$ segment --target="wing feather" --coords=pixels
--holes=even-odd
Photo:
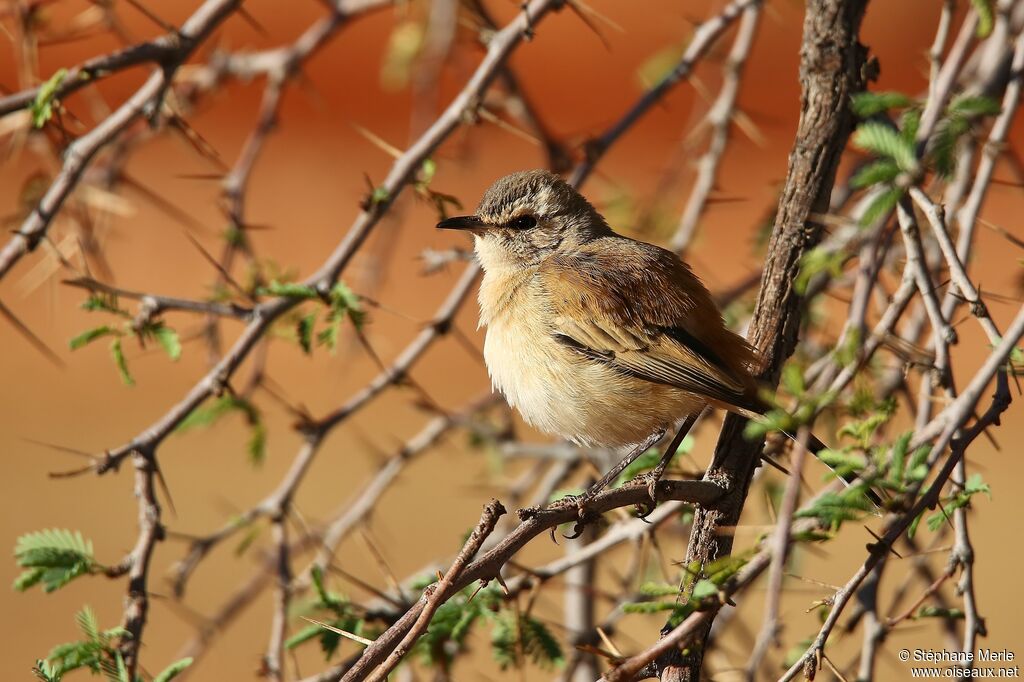
[[[746,411],[761,411],[751,373],[755,354],[743,339],[726,328],[708,292],[693,273],[673,254],[657,247],[614,236],[567,256],[548,260],[537,272],[552,308],[552,335],[562,344],[594,362],[603,363],[626,375],[661,384],[671,385],[723,405]]]

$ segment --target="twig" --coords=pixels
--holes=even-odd
[[[493,531],[499,518],[507,512],[498,500],[492,500],[486,506],[477,525],[472,532],[450,568],[438,583],[425,591],[423,597],[424,604],[415,621],[400,641],[377,668],[371,671],[367,678],[371,682],[382,682],[409,651],[417,639],[424,633],[434,614],[445,599],[446,594],[465,569],[467,564],[477,553],[483,542]],[[368,651],[375,646],[371,644]]]
[[[573,504],[543,509],[525,509],[518,512],[520,522],[516,528],[482,556],[468,565],[457,580],[445,592],[438,591],[442,600],[448,599],[461,589],[477,580],[490,580],[496,576],[503,565],[534,537],[564,523],[576,522],[579,514]],[[368,671],[376,667],[407,633],[419,615],[424,604],[421,600],[404,614],[352,663],[343,663],[311,679],[322,681],[342,679],[346,682],[363,679]],[[715,484],[701,481],[679,481],[661,480],[656,491],[658,501],[681,500],[704,505],[713,505],[722,492]],[[621,507],[650,503],[650,498],[646,485],[632,485],[605,491],[596,497],[588,508],[598,515]]]
[[[790,532],[793,516],[797,508],[801,485],[803,468],[807,453],[806,443],[809,431],[804,427],[798,435],[796,447],[794,451],[789,475],[778,514],[772,540],[772,553],[764,621],[746,668],[746,674],[748,681],[756,679],[758,671],[770,645],[778,643],[778,634],[781,628],[779,621],[779,613],[786,560],[790,543]]]
[[[719,93],[707,114],[705,120],[712,129],[707,149],[697,163],[697,176],[675,233],[669,243],[669,248],[678,253],[684,252],[691,242],[699,220],[715,185],[721,160],[727,147],[743,70],[757,32],[761,11],[761,4],[752,4],[744,9],[733,45],[723,67],[724,75]]]
[[[164,58],[161,65],[129,99],[88,133],[72,142],[65,151],[62,169],[36,207],[23,222],[17,232],[0,251],[0,280],[4,277],[23,255],[36,248],[64,202],[76,187],[86,168],[98,151],[115,139],[126,128],[144,114],[155,113],[175,71],[208,36],[211,32],[237,9],[242,0],[207,0],[183,25],[176,35],[172,59]]]
[[[675,85],[689,77],[695,65],[704,55],[711,46],[740,15],[748,7],[760,4],[761,0],[733,0],[717,15],[707,20],[697,28],[683,55],[673,69],[654,86],[649,90],[612,126],[599,137],[589,142],[585,149],[585,159],[575,169],[570,177],[570,183],[577,187],[587,178],[607,149],[611,146]]]
[[[829,635],[836,624],[847,603],[857,588],[917,516],[938,502],[941,490],[962,458],[968,446],[991,424],[998,423],[999,416],[1008,408],[1011,399],[1003,363],[1024,333],[1024,307],[1022,307],[1002,341],[960,396],[930,423],[940,424],[941,432],[936,436],[917,433],[910,447],[916,447],[935,438],[929,459],[936,459],[950,444],[952,449],[943,467],[935,476],[928,489],[907,512],[890,519],[881,540],[872,547],[868,557],[851,579],[835,594],[830,611],[816,638],[805,654],[780,678],[780,682],[787,682],[817,665]],[[981,393],[993,377],[997,376],[997,388],[991,404],[984,414],[953,443],[953,438],[961,423],[973,413]]]

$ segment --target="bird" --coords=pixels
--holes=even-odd
[[[479,292],[480,326],[486,328],[483,355],[493,385],[529,425],[582,446],[631,447],[621,462],[577,499],[581,518],[588,502],[638,456],[661,441],[677,424],[681,425],[651,477],[650,490],[653,502],[654,486],[682,438],[706,407],[721,408],[753,419],[770,409],[760,393],[758,353],[743,337],[728,328],[709,291],[691,268],[672,251],[616,233],[597,209],[562,177],[545,170],[526,170],[501,177],[485,191],[474,215],[441,219],[436,228],[471,232],[476,256],[483,271]],[[816,454],[826,446],[812,435],[807,448]],[[848,484],[857,478],[847,473]]]

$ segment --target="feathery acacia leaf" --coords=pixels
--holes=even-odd
[[[63,529],[47,529],[26,534],[19,537],[16,542],[14,553],[17,564],[27,570],[21,573],[15,580],[14,589],[22,591],[41,583],[45,592],[51,592],[62,587],[75,578],[92,572],[99,566],[95,560],[92,542],[83,538],[80,532]]]
[[[860,149],[871,152],[881,157],[891,159],[904,171],[911,171],[917,168],[917,161],[913,145],[906,140],[893,128],[884,124],[871,121],[862,124],[858,127],[853,137],[853,144]]]
[[[44,83],[40,87],[36,97],[30,106],[30,110],[33,126],[41,129],[52,117],[55,108],[59,103],[55,95],[68,74],[67,68],[61,68],[56,72]]]
[[[129,370],[120,338],[114,338],[110,345],[110,352],[116,367],[123,383],[128,386],[132,386],[136,383]]]
[[[851,108],[856,115],[861,118],[866,118],[894,109],[905,108],[914,104],[914,100],[901,92],[862,92],[854,95],[851,102]]]
[[[72,350],[77,350],[104,336],[115,335],[119,335],[119,332],[108,326],[102,326],[87,330],[72,338],[69,342],[69,348]]]
[[[189,657],[178,660],[171,664],[153,678],[153,682],[169,682],[180,674],[193,663],[193,658]]]
[[[877,159],[860,168],[856,174],[852,177],[850,183],[852,187],[859,189],[865,188],[880,183],[891,183],[900,175],[901,171],[898,165],[892,159]]]

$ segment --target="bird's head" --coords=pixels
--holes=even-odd
[[[557,175],[544,170],[530,170],[511,174],[497,180],[484,194],[475,215],[449,218],[438,223],[437,228],[466,230],[474,234],[477,255],[485,269],[534,264],[553,254],[566,250],[611,232],[603,218],[584,197]]]

